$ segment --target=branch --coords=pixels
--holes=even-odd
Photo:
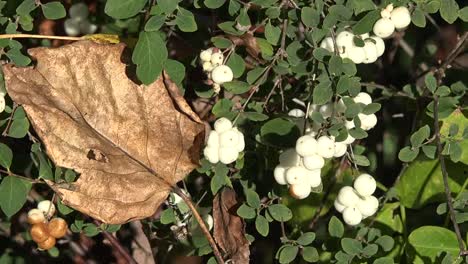
[[[102,231],[103,236],[112,244],[113,248],[114,248],[126,259],[127,263],[133,264],[137,264],[137,263],[124,247],[123,247],[118,239],[112,235],[105,231]],[[98,226],[101,224],[98,220],[94,220],[93,222]]]
[[[451,192],[448,182],[448,174],[443,153],[442,155],[443,148],[440,137],[439,114],[438,115],[439,107],[439,98],[435,93],[433,96],[434,105],[433,109],[434,115],[434,120],[435,140],[437,147],[437,153],[438,159],[440,163],[444,184],[445,193],[447,201],[447,205],[449,209],[450,218],[453,224],[453,227],[457,237],[460,252],[459,253],[460,256],[468,255],[468,250],[465,249],[464,242],[461,234],[460,229],[456,221],[455,215],[455,211],[453,206]],[[445,76],[445,71],[462,50],[465,42],[468,37],[468,32],[466,32],[459,40],[456,46],[441,65],[436,71],[435,73],[438,85],[442,84],[442,81]]]

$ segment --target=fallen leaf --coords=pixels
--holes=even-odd
[[[123,44],[99,44],[89,41],[81,41],[58,48],[36,48],[29,50],[30,55],[38,61],[35,67],[19,68],[9,64],[3,67],[7,89],[10,95],[17,103],[22,104],[35,130],[45,145],[48,155],[57,166],[71,168],[81,174],[78,180],[70,185],[49,183],[66,204],[105,223],[118,224],[151,216],[165,199],[173,186],[197,166],[204,137],[204,127],[197,115],[193,113],[176,86],[165,74],[150,85],[138,85],[127,77]]]
[[[227,254],[234,263],[238,264],[249,263],[249,257],[250,253],[249,246],[249,242],[245,236],[245,223],[243,219],[237,215],[236,211],[240,204],[237,198],[236,192],[230,188],[225,188],[215,196],[213,203],[213,208],[214,228],[213,235],[220,248]]]

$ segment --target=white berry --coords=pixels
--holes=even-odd
[[[229,164],[237,160],[239,153],[235,148],[229,147],[222,147],[220,148],[219,149],[219,160],[224,164]]]
[[[211,163],[215,164],[216,163],[219,161],[219,153],[217,145],[216,147],[214,147],[208,146],[204,148],[204,155],[207,160]]]
[[[389,11],[390,10],[384,9],[380,12],[381,17],[384,18],[390,18],[391,16],[391,12]]]
[[[357,207],[364,218],[368,217],[376,213],[377,209],[378,209],[379,203],[377,198],[373,196],[367,196],[369,197],[364,197],[362,200],[361,198],[357,204]]]
[[[359,200],[359,196],[356,194],[354,189],[350,186],[346,186],[342,188],[341,189],[338,194],[337,199],[339,202],[345,206],[349,207],[350,206],[355,206]]]
[[[341,213],[343,212],[346,207],[346,206],[343,205],[337,200],[334,201],[334,206],[337,211]]]
[[[348,136],[343,142],[342,140],[342,143],[347,144],[351,144],[355,141],[355,137],[354,139],[349,133]]]
[[[333,39],[330,37],[326,37],[328,38],[323,39],[320,45],[320,47],[325,49],[331,52],[334,52],[334,46]]]
[[[286,169],[285,167],[281,165],[277,165],[274,170],[274,177],[276,182],[281,185],[285,185],[287,184],[286,177]]]
[[[382,38],[386,38],[392,35],[395,30],[395,27],[393,23],[390,19],[386,18],[381,18],[374,24],[373,29],[373,31],[375,35]]]
[[[402,29],[407,27],[411,22],[411,16],[409,11],[408,8],[404,7],[405,6],[401,6],[396,8],[391,11],[391,20],[393,23],[396,29]]]
[[[234,130],[237,134],[238,140],[238,144],[236,146],[237,151],[241,152],[242,151],[244,150],[245,146],[245,142],[243,133],[239,131],[235,126],[233,129],[233,132]]]
[[[304,157],[312,155],[316,153],[317,147],[317,141],[311,136],[306,135],[301,137],[296,141],[296,153]]]
[[[324,158],[332,158],[334,154],[335,151],[334,140],[329,137],[325,136],[321,136],[317,141],[317,154],[323,157]]]
[[[296,117],[298,118],[303,117],[305,116],[305,112],[300,109],[293,109],[288,112],[288,116]]]
[[[89,34],[93,34],[97,29],[97,25],[91,23],[89,20],[85,19],[86,20],[81,21],[80,25],[80,29],[81,33],[85,35]]]
[[[377,49],[377,53],[378,57],[382,56],[385,50],[385,44],[382,38],[376,36],[372,36],[374,37],[370,37],[375,41],[375,44]]]
[[[353,185],[358,194],[365,197],[371,195],[375,192],[376,188],[376,182],[374,178],[371,175],[367,174],[362,174],[356,178]]]
[[[359,119],[360,117],[361,123],[361,127],[362,129],[367,131],[373,128],[377,123],[377,118],[375,114],[367,115],[362,114],[358,114]]]
[[[4,96],[2,96],[4,95],[0,96],[0,113],[1,113],[5,110],[6,104]]]
[[[320,169],[316,169],[314,170],[305,170],[307,171],[306,176],[306,180],[307,184],[314,188],[319,186],[321,183],[321,171]]]
[[[238,132],[233,130],[229,130],[219,134],[219,143],[220,147],[230,147],[232,148],[237,146],[239,139]]]
[[[304,184],[306,179],[307,171],[304,167],[300,166],[293,166],[286,170],[286,179],[287,183],[292,185],[295,184]]]
[[[333,112],[333,104],[331,103],[330,103],[320,106],[319,111],[321,114],[323,118],[327,118],[331,117],[331,116]]]
[[[290,167],[298,165],[300,161],[300,157],[297,153],[295,149],[288,149],[280,154],[279,157],[279,161],[281,165],[286,167]]]
[[[79,3],[72,5],[69,10],[69,16],[78,20],[83,20],[87,18],[89,14],[88,6],[86,4],[82,3]]]
[[[213,65],[221,65],[224,59],[224,57],[222,53],[221,52],[217,52],[212,54],[210,60]]]
[[[308,197],[311,192],[311,187],[305,184],[294,184],[289,187],[289,192],[291,196],[297,199],[303,199],[307,197]]]
[[[80,34],[80,22],[73,18],[69,18],[71,19],[66,19],[64,23],[64,27],[65,33],[69,36],[76,36]]]
[[[356,64],[360,64],[360,63],[364,62],[365,58],[366,57],[364,48],[355,46],[349,48],[348,57],[351,60]]]
[[[369,36],[369,33],[363,33],[365,34],[361,34],[360,36],[362,40],[364,40],[368,38],[369,38],[370,34]]]
[[[231,121],[226,118],[222,117],[215,121],[214,126],[216,132],[221,133],[222,133],[231,129],[232,129],[232,125]]]
[[[370,95],[369,94],[364,92],[359,92],[353,99],[355,103],[361,103],[365,105],[372,103],[372,99]]]
[[[212,216],[209,214],[208,214],[204,216],[203,219],[205,223],[208,228],[208,230],[211,230],[212,229],[214,224],[214,220]]]
[[[202,66],[204,71],[207,72],[211,72],[213,69],[214,68],[212,63],[210,61],[207,61],[203,62]]]
[[[55,214],[56,209],[54,204],[49,200],[44,200],[40,202],[39,202],[37,206],[37,210],[38,209],[43,212],[46,217],[49,218]]]
[[[215,130],[211,130],[209,135],[208,138],[207,142],[207,146],[212,147],[218,147],[219,145],[219,135]]]
[[[338,47],[349,47],[353,45],[354,45],[353,39],[355,35],[350,32],[346,31],[341,31],[336,37],[336,43]]]
[[[325,162],[324,158],[322,156],[315,154],[312,155],[303,157],[303,166],[309,170],[321,169],[324,166]]]
[[[233,80],[233,73],[230,67],[229,67],[225,65],[221,65],[214,68],[211,73],[211,78],[215,83],[222,84],[226,82],[229,82]]]
[[[212,49],[211,47],[210,49],[204,50],[201,52],[199,56],[202,61],[205,62],[210,62],[211,65],[211,61]]]
[[[345,223],[351,226],[354,226],[360,223],[362,219],[362,215],[358,209],[358,208],[355,207],[353,205],[352,207],[348,207],[344,209],[343,214],[343,219]]]
[[[347,145],[345,143],[341,142],[335,142],[334,155],[334,157],[341,157],[345,154],[347,149]]]
[[[394,8],[392,3],[390,4],[389,4],[384,8],[390,12],[392,12]]]
[[[365,52],[365,56],[364,63],[368,64],[376,61],[378,57],[378,53],[376,45],[371,41],[367,40],[369,41],[365,41],[365,46],[363,47]]]

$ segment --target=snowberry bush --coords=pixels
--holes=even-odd
[[[197,0],[17,1],[0,1],[1,51],[0,118],[0,263],[40,262],[177,263],[192,259],[197,263],[468,263],[468,151],[467,72],[468,2],[461,0]],[[62,47],[71,47],[72,53],[44,56],[47,52]],[[72,137],[80,134],[79,140],[57,140],[57,129]],[[51,63],[66,58],[66,67]],[[149,170],[151,178],[143,178],[141,169]],[[81,125],[70,130],[68,119]],[[77,199],[70,199],[69,192],[80,193]],[[119,131],[117,141],[107,135]],[[32,69],[39,72],[22,75]],[[27,88],[18,93],[18,86]]]

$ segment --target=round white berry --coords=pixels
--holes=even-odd
[[[359,119],[360,117],[361,123],[361,127],[362,129],[367,131],[373,128],[377,123],[377,118],[375,114],[366,115],[362,114],[358,114]]]
[[[232,129],[230,130],[229,130],[219,134],[219,146],[222,147],[228,147],[235,148],[238,143],[239,137],[238,132]]]
[[[309,170],[321,169],[324,166],[325,162],[325,161],[322,156],[315,154],[312,155],[303,157],[303,166]]]
[[[347,207],[354,206],[356,205],[359,200],[359,196],[356,194],[354,189],[350,186],[346,186],[342,188],[341,188],[338,194],[337,199],[340,203]]]
[[[401,6],[396,8],[391,11],[391,20],[393,23],[396,29],[402,29],[407,27],[411,22],[411,16],[409,11],[408,8],[404,7],[405,6]]]
[[[362,218],[362,216],[360,212],[357,207],[351,206],[353,207],[348,207],[343,210],[343,219],[345,223],[351,226],[353,226],[357,225],[361,222]]]
[[[365,197],[371,195],[375,192],[376,188],[376,182],[374,178],[371,175],[367,174],[362,174],[356,178],[353,185],[356,192],[360,195]]]
[[[382,56],[385,50],[385,44],[382,38],[376,36],[372,36],[374,37],[370,37],[375,41],[375,44],[377,49],[377,53],[378,57]]]
[[[381,18],[374,24],[373,29],[373,31],[375,35],[382,38],[386,38],[392,35],[395,30],[395,27],[393,23],[390,19],[386,18]]]
[[[204,71],[209,72],[211,72],[213,69],[214,68],[212,63],[210,61],[207,61],[203,62],[202,66]]]
[[[305,184],[306,182],[307,171],[304,167],[300,166],[295,166],[288,168],[286,171],[286,179],[287,183],[292,185],[295,184]]]
[[[364,197],[362,200],[361,198],[357,204],[357,207],[364,218],[366,218],[376,213],[377,209],[378,209],[379,203],[377,198],[373,196],[367,196],[369,197]]]
[[[290,167],[298,165],[300,161],[300,157],[297,153],[296,150],[291,148],[283,152],[279,155],[279,161],[281,165],[286,167]]]
[[[232,125],[231,121],[226,118],[222,117],[215,121],[214,125],[215,131],[219,133],[223,133],[224,132],[232,129]]]
[[[346,120],[345,123],[345,127],[349,130],[355,127],[354,121],[352,120]]]
[[[336,43],[338,47],[349,47],[354,45],[353,39],[355,35],[350,32],[346,31],[341,31],[336,37]]]
[[[293,109],[288,112],[288,116],[296,117],[298,118],[303,117],[305,116],[305,112],[300,109]]]
[[[334,201],[334,206],[337,211],[341,213],[343,212],[346,207],[337,200]]]
[[[347,149],[347,145],[345,143],[341,142],[335,142],[335,146],[334,151],[335,149],[334,156],[335,157],[341,157],[345,154]]]
[[[334,52],[334,46],[333,39],[330,37],[326,37],[328,38],[323,39],[320,45],[320,47],[325,49],[331,52]]]
[[[73,18],[69,18],[71,19],[66,19],[64,23],[64,27],[65,33],[69,36],[78,36],[80,33],[80,22]]]
[[[86,20],[81,21],[80,25],[80,29],[81,33],[85,35],[90,34],[91,34],[95,33],[97,29],[97,25],[91,23],[89,20],[85,19]]]
[[[330,118],[333,112],[333,103],[329,103],[321,106],[320,105],[319,111],[324,118]]]
[[[365,58],[366,57],[364,48],[355,46],[349,48],[348,57],[351,60],[356,64],[360,64],[360,63],[364,62]]]
[[[212,48],[209,49],[201,51],[200,56],[199,54],[200,59],[204,62],[210,62],[211,65],[211,60],[212,50],[213,52]]]
[[[317,141],[317,154],[323,157],[324,158],[332,158],[334,154],[335,151],[334,140],[329,137],[325,136],[321,136]]]
[[[303,157],[312,155],[316,153],[317,147],[317,141],[312,136],[307,135],[300,137],[296,142],[296,153]]]
[[[70,17],[73,18],[77,19],[78,21],[83,20],[87,18],[89,14],[88,6],[84,3],[76,3],[78,4],[74,4],[70,7],[69,12]]]
[[[210,60],[213,65],[221,65],[224,59],[224,56],[221,52],[217,52],[212,54]]]
[[[365,34],[361,34],[360,36],[362,40],[364,40],[368,38],[369,38],[370,34],[369,36],[369,33],[363,33]]]
[[[211,230],[212,229],[214,224],[214,220],[212,216],[209,214],[208,214],[204,216],[203,219],[205,223],[208,228],[208,230]]]
[[[244,150],[245,146],[245,142],[243,133],[239,131],[235,126],[232,130],[236,132],[237,133],[238,141],[237,145],[236,146],[237,151],[240,152]]]
[[[313,188],[318,187],[321,183],[321,171],[320,169],[316,169],[314,170],[305,170],[307,171],[306,178],[306,182],[309,186]]]
[[[353,138],[349,133],[348,136],[343,142],[342,140],[342,143],[347,144],[352,144],[355,140],[354,136]]]
[[[215,164],[216,163],[219,161],[219,154],[218,147],[216,146],[210,147],[212,146],[208,146],[204,148],[204,155],[207,160],[211,163]]]
[[[54,204],[49,200],[44,200],[40,202],[39,202],[37,206],[37,210],[38,209],[43,212],[44,215],[48,218],[49,218],[55,214],[56,209]]]
[[[390,10],[384,9],[380,12],[381,17],[384,18],[390,18],[391,16],[391,12],[389,11]]]
[[[3,94],[1,97],[0,95],[0,113],[1,113],[5,110],[6,104],[5,99]]]
[[[237,160],[239,153],[235,148],[231,147],[222,147],[220,148],[219,149],[219,160],[224,164],[229,164]]]
[[[292,184],[289,188],[289,192],[292,197],[296,199],[303,199],[307,197],[308,197],[311,192],[311,187],[305,184]]]
[[[365,105],[372,103],[372,99],[370,95],[369,94],[364,92],[361,92],[357,94],[353,99],[355,103],[361,103]]]
[[[229,82],[233,80],[233,73],[230,67],[225,65],[221,65],[214,68],[211,73],[211,78],[215,83],[222,84],[226,82]]]
[[[276,182],[281,185],[285,185],[287,184],[286,177],[286,170],[287,168],[281,165],[277,165],[274,170],[274,177]]]
[[[207,142],[207,146],[212,147],[218,147],[219,145],[219,135],[215,130],[211,130],[213,131],[210,131]]]
[[[367,40],[369,41],[365,41],[365,46],[363,47],[365,52],[366,58],[365,56],[364,63],[367,64],[372,63],[376,61],[378,57],[378,53],[376,45],[371,41]]]
[[[393,3],[388,4],[385,8],[387,10],[390,12],[392,12],[394,8]]]

